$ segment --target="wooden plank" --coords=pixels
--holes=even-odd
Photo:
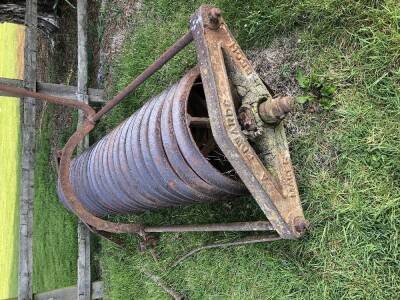
[[[76,296],[77,290],[76,286],[71,286],[73,287],[69,287],[55,290],[41,293],[39,294],[34,295],[34,300],[56,300],[54,299],[61,300],[71,300],[76,299]]]
[[[104,298],[104,285],[103,281],[97,281],[92,283],[91,296],[92,299],[100,299]]]
[[[77,100],[88,103],[88,89],[87,91],[88,73],[87,46],[87,0],[82,0],[77,2],[77,6],[78,50],[78,65],[77,96]],[[77,294],[77,300],[89,300],[91,296],[90,284],[91,280],[90,267],[90,232],[84,223],[79,222],[78,227],[78,271]],[[89,139],[87,135],[82,143],[78,147],[78,153],[83,151],[85,148],[89,147]],[[78,127],[84,120],[84,114],[79,110],[78,121]]]
[[[46,94],[63,97],[71,99],[77,99],[77,87],[73,86],[68,86],[60,84],[37,82],[36,87],[36,91]],[[88,91],[89,102],[102,104],[105,103],[105,95],[104,90],[100,89],[89,88]],[[16,87],[23,88],[24,86],[24,82],[23,80],[4,78],[0,77],[0,84],[3,84]],[[0,96],[4,96],[8,94],[6,94],[0,91]]]
[[[68,287],[54,290],[46,292],[38,293],[34,295],[34,300],[49,300],[53,299],[62,300],[76,300],[77,291],[77,287],[75,286],[70,286],[72,287]],[[101,281],[96,281],[91,284],[91,292],[92,296],[91,299],[102,299],[104,296],[104,291],[103,282]]]
[[[90,269],[90,232],[84,223],[79,222],[78,227],[78,280],[77,284],[78,288],[75,295],[76,299],[83,300],[87,300],[91,298],[90,287],[91,276]]]
[[[32,241],[33,211],[34,189],[34,156],[35,134],[35,99],[28,98],[22,103],[23,121],[21,128],[22,134],[22,149],[21,166],[22,164],[20,191],[20,216],[19,229],[20,233],[19,248],[19,263],[18,286],[18,299],[23,300],[32,300],[32,276],[33,272]],[[24,74],[25,88],[35,90],[37,78],[36,79],[37,62],[36,58],[37,50],[37,0],[26,0],[25,23],[27,27],[26,30],[24,56]]]

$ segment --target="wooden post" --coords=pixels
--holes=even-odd
[[[87,0],[77,0],[77,6],[78,54],[78,70],[77,97],[78,101],[82,101],[88,104],[88,95],[87,84],[88,80],[87,41]],[[91,300],[91,285],[90,262],[90,233],[86,225],[79,221],[78,228],[78,271],[77,294],[77,300]],[[89,146],[89,139],[87,135],[83,142],[79,145],[78,152],[81,152]],[[82,112],[79,110],[78,123],[78,127],[82,124],[84,116]]]
[[[35,100],[28,97],[25,101],[21,102],[23,116],[23,120],[21,128],[22,134],[22,152],[21,163],[22,165],[20,193],[20,215],[19,230],[20,234],[19,247],[19,260],[18,299],[23,300],[32,300],[32,277],[33,269],[32,246],[33,205],[34,197],[34,162],[35,128]],[[26,30],[24,56],[24,74],[25,88],[32,90],[36,90],[36,77],[37,63],[36,59],[37,49],[37,0],[26,0],[25,23],[27,27]]]

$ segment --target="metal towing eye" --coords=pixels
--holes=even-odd
[[[303,214],[284,129],[281,121],[291,108],[293,101],[290,97],[273,98],[265,85],[253,69],[245,55],[229,31],[217,8],[203,4],[191,18],[189,31],[178,40],[141,74],[97,112],[88,105],[77,101],[2,85],[0,90],[10,95],[34,98],[82,110],[85,114],[85,122],[72,134],[62,151],[59,172],[59,194],[62,201],[90,228],[106,237],[111,233],[134,233],[147,240],[149,233],[211,231],[275,231],[281,239],[296,239],[303,235],[308,225]],[[240,222],[221,224],[155,226],[146,226],[142,224],[118,223],[105,220],[99,217],[106,214],[138,212],[158,208],[210,201],[216,199],[229,199],[245,193],[248,189],[269,221]],[[148,102],[143,107],[104,138],[72,161],[71,158],[76,147],[93,129],[100,118],[108,112],[192,41],[194,40],[197,53],[198,66],[187,73],[179,82]],[[212,153],[220,155],[221,159],[212,165],[210,159]]]

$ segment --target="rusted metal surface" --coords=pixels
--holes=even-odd
[[[86,135],[93,130],[94,124],[86,120],[82,126],[71,136],[63,150],[60,163],[60,171],[59,176],[63,193],[65,197],[68,201],[68,205],[79,218],[86,224],[94,227],[98,231],[103,231],[117,233],[135,233],[144,236],[145,234],[143,230],[144,226],[140,224],[132,224],[116,223],[104,220],[94,215],[87,210],[85,208],[75,194],[70,179],[70,174],[71,158],[74,150]]]
[[[144,229],[146,233],[176,232],[208,232],[231,231],[274,231],[274,228],[269,221],[256,221],[254,222],[245,222],[223,223],[216,224],[186,225],[157,226],[149,226]]]
[[[278,123],[285,118],[286,115],[291,111],[294,104],[294,97],[284,96],[281,97],[270,99],[261,103],[258,108],[258,113],[260,117],[265,123],[269,124],[273,124]]]
[[[213,154],[219,150],[214,142],[214,149],[209,149],[206,155],[202,152],[203,144],[208,145],[213,138],[210,129],[205,126],[197,126],[206,119],[206,103],[199,81],[199,70],[195,68],[187,73],[178,83],[168,88],[164,92],[148,101],[145,106],[136,112],[100,141],[71,162],[70,178],[75,193],[85,208],[96,216],[136,213],[154,209],[234,198],[247,192],[243,184],[227,174],[233,173],[232,168],[221,155],[218,164],[213,161]],[[66,207],[70,208],[61,188],[58,188],[59,196]]]
[[[288,98],[273,99],[227,28],[218,9],[208,6],[201,6],[191,20],[191,32],[187,33],[121,92],[96,113],[89,106],[71,100],[8,88],[0,85],[0,90],[7,91],[12,95],[29,96],[81,109],[87,114],[83,124],[69,139],[62,152],[59,171],[59,191],[64,202],[83,222],[100,232],[123,233],[137,233],[146,240],[150,232],[168,232],[242,230],[250,231],[275,229],[281,238],[292,239],[300,237],[308,226],[302,210],[283,126],[281,121],[290,109],[292,100]],[[231,198],[243,193],[245,189],[241,181],[251,193],[270,222],[250,222],[223,224],[189,225],[146,227],[140,224],[113,223],[97,217],[106,214],[138,212],[165,207]],[[146,103],[143,107],[87,151],[71,162],[71,158],[75,148],[94,127],[97,121],[189,43],[195,39],[199,67],[192,70],[180,81]]]
[[[11,96],[28,97],[34,98],[38,100],[43,100],[48,102],[65,106],[82,110],[86,115],[88,117],[94,116],[95,112],[90,106],[86,104],[72,99],[68,99],[64,98],[36,92],[31,91],[26,89],[0,84],[0,90],[7,94]]]
[[[191,28],[196,46],[198,61],[202,77],[212,131],[215,140],[261,208],[278,233],[284,238],[291,239],[299,237],[303,232],[296,231],[302,226],[295,226],[295,219],[297,224],[306,223],[301,207],[288,151],[282,147],[275,147],[276,154],[284,157],[282,165],[277,157],[271,159],[276,161],[271,164],[272,168],[267,169],[243,133],[236,114],[238,108],[235,104],[230,86],[229,79],[238,87],[238,92],[243,97],[242,102],[249,105],[249,108],[258,110],[258,105],[272,97],[257,75],[237,43],[229,31],[221,16],[217,16],[217,21],[212,7],[203,5],[191,19]],[[267,139],[278,140],[285,142],[284,131],[278,131],[281,136],[277,136],[272,126]],[[250,101],[245,100],[253,95],[256,96]],[[260,130],[258,136],[262,135],[264,131]],[[227,68],[231,76],[228,78]]]

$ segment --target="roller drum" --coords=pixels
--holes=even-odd
[[[214,141],[209,124],[191,124],[192,116],[206,121],[208,117],[204,95],[198,69],[196,68],[186,74],[180,81],[149,101],[145,105],[99,141],[74,159],[71,163],[70,176],[74,191],[84,207],[97,216],[138,213],[148,210],[222,200],[233,199],[248,192]],[[69,207],[58,181],[58,195],[64,206]]]

